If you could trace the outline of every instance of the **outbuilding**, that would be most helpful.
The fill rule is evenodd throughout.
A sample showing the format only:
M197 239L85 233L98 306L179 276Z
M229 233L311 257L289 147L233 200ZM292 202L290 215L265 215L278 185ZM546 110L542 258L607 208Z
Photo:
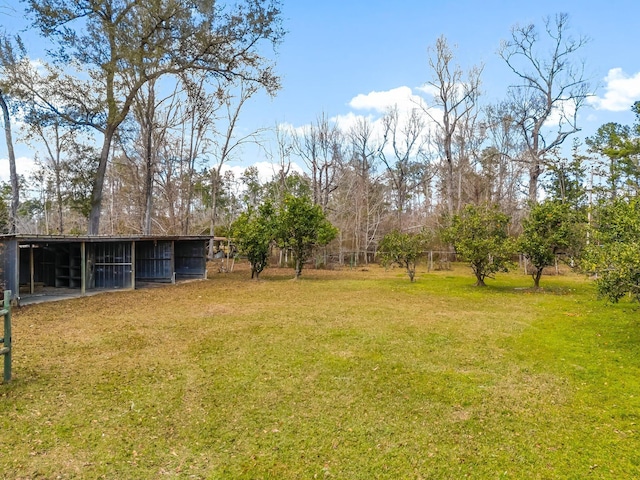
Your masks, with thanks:
M207 278L207 243L211 237L199 236L76 236L2 235L0 239L1 286L12 291L15 299L26 296L53 294L64 291L82 295L94 291L118 289L133 289L142 284L153 283L174 283L179 280Z

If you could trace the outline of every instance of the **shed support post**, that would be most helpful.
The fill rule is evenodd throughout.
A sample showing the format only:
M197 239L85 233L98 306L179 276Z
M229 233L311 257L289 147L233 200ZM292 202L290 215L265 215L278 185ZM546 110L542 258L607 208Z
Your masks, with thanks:
M170 283L175 284L176 282L176 269L175 248L175 241L171 240L171 259L170 266L171 264L172 282Z
M20 265L20 251L18 239L13 239L8 242L9 250L9 256L8 265L10 265L8 274L7 275L7 283L4 287L9 289L16 298L16 301L19 301L19 289L20 281L19 277Z
M35 278L34 280L35 275L34 254L34 248L33 244L30 244L30 255L29 259L30 271L30 275L29 292L32 296L35 292Z
M80 245L81 258L80 263L81 278L80 282L81 290L81 296L84 296L86 293L87 278L86 274L87 268L86 269L87 264L86 253L86 242L82 241Z
M132 240L131 247L131 290L135 290L136 286L135 282L136 274L136 242Z

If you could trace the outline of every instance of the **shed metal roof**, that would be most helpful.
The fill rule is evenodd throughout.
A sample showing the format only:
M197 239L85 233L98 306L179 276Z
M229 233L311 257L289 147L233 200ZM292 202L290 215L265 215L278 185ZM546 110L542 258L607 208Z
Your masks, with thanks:
M203 235L180 235L176 236L166 235L125 235L121 236L115 235L97 235L93 236L85 235L42 235L20 234L6 234L0 236L0 242L10 240L16 240L21 243L49 243L82 242L91 243L102 242L157 241L181 241L196 240L208 241L212 237ZM226 241L227 237L214 237L214 240L222 241Z

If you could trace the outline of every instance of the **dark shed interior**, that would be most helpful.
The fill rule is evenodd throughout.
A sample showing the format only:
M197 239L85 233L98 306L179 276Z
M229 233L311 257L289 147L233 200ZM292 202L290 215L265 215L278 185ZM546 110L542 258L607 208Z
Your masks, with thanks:
M21 236L0 236L0 251L2 287L23 294L33 294L42 289L77 289L83 293L87 290L135 288L136 283L170 283L184 279L206 278L206 258L208 237L105 237Z

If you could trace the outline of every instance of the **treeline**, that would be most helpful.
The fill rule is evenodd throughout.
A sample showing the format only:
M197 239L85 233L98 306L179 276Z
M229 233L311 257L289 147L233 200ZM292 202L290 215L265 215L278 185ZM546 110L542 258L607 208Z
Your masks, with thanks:
M386 231L438 224L445 213L450 217L469 203L494 203L515 218L540 197L545 172L559 172L572 162L561 158L560 148L567 138L578 131L577 115L591 90L579 56L586 39L573 37L566 13L546 18L542 25L515 26L498 50L516 85L507 90L503 100L489 106L482 100L482 64L463 69L456 61L454 50L443 36L428 50L429 77L409 106L394 105L379 119L358 118L350 125L340 125L323 115L299 130L239 132L238 125L244 106L257 94L276 94L281 85L267 52L285 39L280 3L269 0L239 2L235 6L205 2L68 1L41 2L30 0L24 2L32 34L39 34L50 46L45 59L34 60L20 37L2 37L0 44L0 105L4 108L7 145L11 146L11 120L24 126L20 139L37 149L38 170L34 178L20 180L15 173L15 158L10 147L11 178L8 231L54 233L210 233L247 206L237 203L238 191L255 187L255 173L249 170L243 178L224 177L225 165L241 158L243 144L260 144L277 166L273 182L283 185L294 161L305 166L304 178L313 199L340 229L340 249L356 254L363 262ZM31 195L18 196L28 186Z
M429 78L409 105L393 105L379 118L356 117L347 125L321 114L305 127L242 132L237 126L245 105L257 94L275 95L281 85L267 52L285 39L279 2L256 0L216 6L212 2L56 1L24 1L31 28L52 46L44 59L34 62L21 38L4 36L0 43L0 100L11 167L11 182L1 191L0 218L5 232L52 234L230 234L233 223L266 206L283 213L288 198L307 199L337 228L334 240L323 248L323 257L357 264L370 262L386 236L419 233L428 237L428 248L465 250L451 229L485 210L504 215L505 238L510 241L549 226L538 224L536 205L555 205L541 217L570 211L572 224L583 226L593 245L607 208L618 212L635 197L638 189L638 125L606 124L583 143L573 137L579 131L578 114L592 91L580 56L587 39L573 36L566 13L548 17L539 25L514 26L498 53L514 80L501 101L489 104L482 98L482 64L463 69L456 61L455 51L442 36L428 51ZM255 166L234 177L226 167L241 158L249 144L263 148L274 166L273 176L265 180ZM23 125L17 140L37 148L37 169L29 179L17 177L11 125ZM556 250L577 257L587 244L575 235L571 245L556 245ZM519 250L524 253L528 245L519 239ZM480 216L479 226L492 223ZM305 174L293 168L302 164Z
M250 0L227 4L214 2L107 0L97 2L90 0L24 0L24 14L30 23L30 35L49 45L45 59L31 58L22 38L3 36L0 40L0 103L3 113L11 174L10 233L29 227L19 226L20 188L12 142L11 120L25 123L27 140L40 148L39 196L29 200L29 211L40 205L45 230L61 232L80 228L89 234L133 230L148 234L162 229L187 233L193 230L191 223L200 198L198 172L204 161L204 154L213 155L223 164L235 147L250 138L231 139L242 104L258 91L273 95L281 86L272 61L266 54L280 42L284 34L278 0ZM214 213L218 178L214 178L211 190ZM222 129L217 119L227 122Z

